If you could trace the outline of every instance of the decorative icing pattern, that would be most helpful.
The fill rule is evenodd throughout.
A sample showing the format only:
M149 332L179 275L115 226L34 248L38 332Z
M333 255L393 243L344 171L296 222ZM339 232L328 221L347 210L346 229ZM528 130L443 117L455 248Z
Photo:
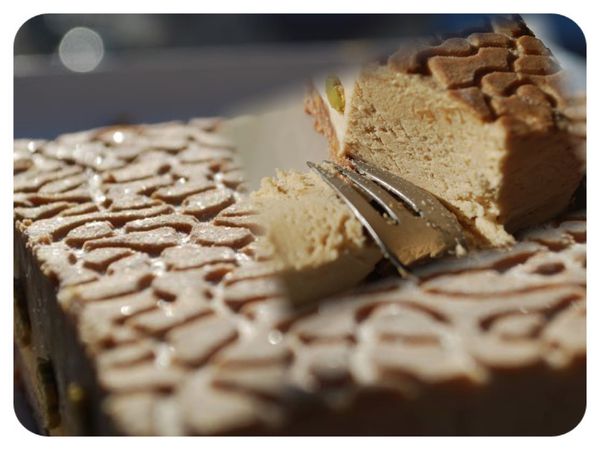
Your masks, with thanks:
M566 126L576 135L582 134L582 127L567 120L572 101L563 93L564 74L549 50L538 40L519 17L504 18L499 16L476 32L446 39L433 38L406 45L391 56L388 61L389 66L399 72L431 76L439 85L448 90L455 99L466 104L484 121L502 120L510 124L522 122L536 130L550 130L558 126ZM562 118L557 119L557 112Z

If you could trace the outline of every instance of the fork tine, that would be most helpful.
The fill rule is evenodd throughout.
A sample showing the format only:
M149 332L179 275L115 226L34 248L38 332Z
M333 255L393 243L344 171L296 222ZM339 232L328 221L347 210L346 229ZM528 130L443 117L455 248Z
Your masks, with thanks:
M380 169L360 160L352 160L353 165L363 174L367 177L388 189L400 198L416 213L420 215L442 232L452 241L464 246L466 241L462 228L454 215L448 211L434 195L406 180L389 172Z
M366 177L330 161L326 161L326 164L329 165L346 177L355 185L359 187L366 196L380 205L392 219L401 224L403 220L408 220L413 216L402 204L387 191L377 184Z
M340 197L348 206L357 218L366 229L379 247L385 256L396 268L403 277L410 278L416 278L407 269L405 265L401 262L395 254L386 244L381 236L385 235L385 229L393 226L384 219L376 209L372 207L366 199L347 183L337 176L330 173L322 167L309 161L307 165L321 177Z

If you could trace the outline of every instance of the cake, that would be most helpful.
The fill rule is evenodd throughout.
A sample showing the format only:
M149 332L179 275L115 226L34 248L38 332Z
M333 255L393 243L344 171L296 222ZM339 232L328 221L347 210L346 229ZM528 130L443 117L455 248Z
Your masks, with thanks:
M373 272L384 254L343 199L315 172L300 172L293 170L280 170L275 177L264 178L259 189L251 194L251 200L261 226L260 243L263 253L268 254L270 264L287 291L287 296L296 304L315 301L355 286ZM405 268L428 262L432 259L464 250L457 241L446 232L398 202L399 221L393 223L382 217L383 223L389 223L391 227L388 245L394 245L394 256ZM337 176L330 166L325 164L318 167L333 176ZM392 267L390 263L377 266L379 272Z
M290 171L279 171L276 177L263 179L260 188L252 194L252 201L258 213L265 232L262 237L263 246L271 249L270 253L273 269L287 286L288 296L296 303L323 298L356 285L371 273L382 256L381 252L365 234L362 225L351 211L317 175L311 172L305 173Z
M549 50L527 27L519 17L495 17L490 24L475 32L445 39L433 38L408 43L384 62L370 65L354 77L331 76L312 85L306 103L306 109L315 119L316 128L328 138L332 159L342 163L351 158L363 160L397 174L434 194L455 213L478 246L504 246L514 242L513 233L522 228L538 224L555 216L567 207L583 175L581 127L573 116L573 105L564 88L564 73Z
M14 153L15 297L15 362L44 434L141 435L557 435L575 428L585 411L586 353L586 211L571 211L539 227L519 233L512 248L471 252L467 258L447 258L414 269L418 278L380 277L315 303L292 306L271 264L268 247L259 244L266 233L246 191L235 146L221 137L219 119L197 119L190 122L107 128L63 135L52 141L17 140ZM365 244L352 219L334 205L327 205L347 226L347 246ZM310 175L301 175L307 187L319 182ZM262 192L275 190L277 181Z

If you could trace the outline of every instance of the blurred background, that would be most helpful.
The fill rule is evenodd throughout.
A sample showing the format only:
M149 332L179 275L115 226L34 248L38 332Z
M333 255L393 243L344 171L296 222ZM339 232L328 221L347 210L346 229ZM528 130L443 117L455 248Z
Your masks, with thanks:
M480 24L484 17L476 15L112 15L52 15L35 16L23 24L15 38L14 51L15 137L51 138L60 133L117 123L153 122L207 115L234 115L288 92L301 90L305 80L315 73L343 69L388 53L405 37L429 32L448 33ZM585 39L579 27L569 19L558 15L524 16L529 26L546 40L564 66L575 67L573 82L578 89L585 88Z

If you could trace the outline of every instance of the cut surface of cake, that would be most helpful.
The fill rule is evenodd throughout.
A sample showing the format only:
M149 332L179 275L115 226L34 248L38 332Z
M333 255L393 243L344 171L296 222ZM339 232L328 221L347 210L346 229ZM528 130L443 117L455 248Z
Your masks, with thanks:
M563 90L563 72L549 50L532 33L519 18L494 18L486 29L460 37L428 40L409 44L395 53L383 64L374 64L363 69L354 82L341 81L312 87L306 100L306 110L316 118L316 126L329 140L332 158L338 161L356 158L393 172L431 192L446 204L473 235L474 241L480 246L500 246L514 242L513 234L516 230L542 222L556 215L567 206L583 175L582 162L578 156L582 141L569 114L571 105Z
M276 177L263 179L260 189L252 194L252 200L264 225L265 233L262 243L272 249L272 264L287 286L290 297L296 302L320 298L354 286L368 275L382 257L380 250L367 238L360 223L350 210L320 178L312 172L278 171Z

